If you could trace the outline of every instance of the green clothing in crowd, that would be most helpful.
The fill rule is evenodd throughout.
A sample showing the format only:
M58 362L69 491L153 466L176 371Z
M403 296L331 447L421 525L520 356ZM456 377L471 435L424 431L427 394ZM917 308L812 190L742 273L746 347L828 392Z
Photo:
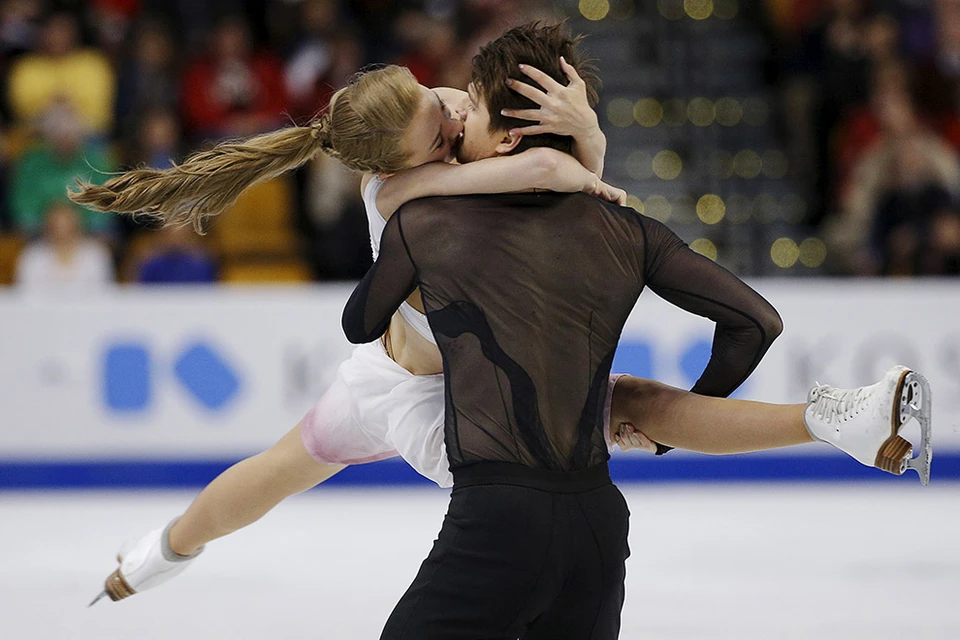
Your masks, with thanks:
M66 188L75 186L74 179L78 178L98 184L103 183L109 176L104 173L116 170L113 160L103 147L95 145L86 145L75 155L64 158L58 157L51 146L36 146L28 149L14 166L10 177L9 212L14 229L30 235L38 234L42 231L45 212L53 202L66 199ZM78 207L85 230L92 233L100 233L113 230L115 221L111 215L87 210Z

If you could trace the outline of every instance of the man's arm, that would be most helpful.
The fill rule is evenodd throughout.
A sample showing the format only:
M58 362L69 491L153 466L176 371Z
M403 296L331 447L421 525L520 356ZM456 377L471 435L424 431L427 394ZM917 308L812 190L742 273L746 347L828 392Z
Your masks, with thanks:
M691 391L702 395L725 397L743 383L756 367L774 340L783 330L782 320L774 307L755 291L727 270L690 249L669 229L655 220L642 218L646 241L645 260L646 283L655 293L669 302L687 311L713 320L716 324L711 357L705 369Z
M650 218L641 218L645 239L644 261L647 285L663 299L689 312L713 320L716 324L711 355L707 366L690 391L705 396L726 397L738 388L753 371L783 328L782 321L774 307L755 291L727 270L693 251L665 226ZM664 453L672 448L657 443L657 455Z
M416 268L408 252L401 228L401 212L397 212L388 222L382 235L378 259L371 267L353 292L345 307L342 318L342 326L347 339L354 344L371 342L381 337L386 331L395 312L416 287Z

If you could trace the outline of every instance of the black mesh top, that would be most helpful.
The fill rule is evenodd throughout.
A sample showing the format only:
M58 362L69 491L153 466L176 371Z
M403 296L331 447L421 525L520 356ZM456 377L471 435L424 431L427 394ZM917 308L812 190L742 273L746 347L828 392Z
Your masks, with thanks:
M391 218L382 236L380 256L349 299L343 315L344 332L353 343L373 341L384 333L394 312L415 287L420 287L427 316L444 362L446 406L445 437L451 469L481 461L517 463L533 468L566 471L586 469L609 459L602 431L603 407L612 360L624 324L645 284L671 303L717 322L711 359L693 392L721 396L729 394L748 377L780 330L780 318L771 305L732 274L693 251L661 223L586 195L550 193L431 198L410 202Z

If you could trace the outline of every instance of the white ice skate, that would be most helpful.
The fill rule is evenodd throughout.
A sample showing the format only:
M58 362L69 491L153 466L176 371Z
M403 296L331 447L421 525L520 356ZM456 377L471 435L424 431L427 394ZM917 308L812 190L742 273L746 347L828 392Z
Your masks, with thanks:
M932 454L931 435L931 391L928 383L923 376L903 366L896 366L889 369L881 381L873 385L852 389L841 389L825 385L817 386L810 390L804 416L804 423L813 438L833 445L852 456L864 465L875 467L895 475L902 475L908 467L916 469L924 486L929 483ZM919 455L912 458L913 446L898 434L911 417L917 419L922 433Z
M166 528L154 530L141 538L128 541L122 545L117 557L120 566L105 581L104 591L91 602L90 607L106 595L112 600L117 601L160 585L184 571L201 552L203 547L191 556L183 556L176 553L169 546L168 531L176 521L172 521Z

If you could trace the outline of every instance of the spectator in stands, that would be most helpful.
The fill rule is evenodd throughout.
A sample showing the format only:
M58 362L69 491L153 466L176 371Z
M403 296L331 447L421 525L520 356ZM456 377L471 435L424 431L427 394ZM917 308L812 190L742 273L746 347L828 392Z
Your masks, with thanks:
M446 67L458 60L456 36L455 30L449 21L433 18L420 11L408 11L400 16L395 25L396 39L402 44L404 51L398 58L397 63L408 68L420 82L426 86L454 86L465 90L465 85L459 86L447 84L445 74Z
M141 7L141 0L93 0L89 3L97 38L98 45L113 62L116 68L122 56L124 42L126 41L129 29Z
M40 51L19 57L10 68L8 79L8 97L16 124L29 124L45 112L56 102L65 100L78 114L85 131L90 134L104 136L110 133L113 121L115 78L107 57L97 50L80 48L79 29L76 18L69 12L52 13L44 24Z
M339 162L322 154L307 165L305 175L304 219L301 230L308 238L307 255L314 273L319 279L343 280L361 278L371 264L371 255L366 243L369 234L360 193L358 174L347 169Z
M306 0L301 6L300 19L302 31L285 65L285 85L289 98L291 116L296 120L311 117L328 103L331 95L340 86L327 79L336 64L333 42L339 26L337 4L323 0ZM350 72L356 71L362 64L356 64Z
M139 128L139 120L144 112L159 109L177 109L179 105L179 91L178 62L175 55L175 46L165 24L151 19L140 26L134 36L130 53L119 74L116 108L116 116L119 135L129 140Z
M168 226L157 232L157 242L154 252L139 265L136 279L140 284L197 284L212 283L217 280L217 264L190 227Z
M845 194L839 215L826 221L823 227L834 269L842 273L870 275L892 270L891 261L902 264L905 256L913 254L920 245L919 229L927 228L932 214L947 203L960 185L960 166L955 153L942 138L922 127L915 109L908 98L891 96L882 107L881 118L884 131L879 140L863 156L853 169L851 183ZM933 207L918 220L917 208ZM909 234L917 236L916 241L910 241ZM899 226L908 220L909 226Z
M955 206L947 209L942 209L934 215L929 234L929 246L921 253L920 268L920 273L930 275L948 275L955 276L960 275L960 213Z
M233 15L221 20L210 35L210 53L194 61L187 69L182 88L183 120L188 133L195 138L218 138L248 136L280 126L285 122L286 99L282 67L278 59L268 52L258 52L254 50L248 26L241 16Z
M148 166L154 168L165 168L171 166L179 156L180 132L180 125L178 117L175 111L162 108L156 108L147 111L141 115L134 146L129 150L128 160L131 166Z
M789 119L793 124L788 144L793 160L821 198L835 189L830 171L830 140L832 132L850 107L861 102L867 94L869 64L865 54L865 29L867 22L862 0L834 0L819 21L803 33L796 51L787 57L786 64L789 77L785 90L788 102ZM817 222L823 217L826 207L826 199L813 203L812 221Z
M31 51L36 47L39 36L39 26L43 3L39 0L0 0L0 67L7 68L14 58L21 54Z
M58 295L90 292L103 289L115 280L112 258L104 243L84 235L76 208L67 200L53 202L46 211L43 238L28 245L20 255L16 271L16 285L26 291Z
M67 187L73 185L76 177L92 180L99 184L107 177L105 173L116 168L102 145L84 142L82 125L77 114L68 102L54 102L43 115L40 128L41 138L20 157L12 167L10 183L9 208L14 229L29 235L39 234L42 229L45 213L53 202L64 199ZM108 234L113 228L114 218L97 212L83 210L82 225L85 231L98 234Z
M925 140L919 136L912 136L897 141L892 151L891 163L887 166L888 175L878 196L878 201L872 233L875 250L879 258L880 273L884 275L919 275L925 268L921 259L930 244L934 218L949 210L952 189L956 189L960 180L960 168L954 158L951 175L938 175L937 168L925 156Z
M906 102L912 105L916 103L911 96L909 69L905 61L899 60L889 60L875 66L872 77L869 101L851 110L848 115L835 131L832 152L832 166L835 173L834 179L838 190L829 194L832 202L841 193L849 178L852 167L856 165L863 153L884 135L884 122L883 115L886 105L894 105Z

